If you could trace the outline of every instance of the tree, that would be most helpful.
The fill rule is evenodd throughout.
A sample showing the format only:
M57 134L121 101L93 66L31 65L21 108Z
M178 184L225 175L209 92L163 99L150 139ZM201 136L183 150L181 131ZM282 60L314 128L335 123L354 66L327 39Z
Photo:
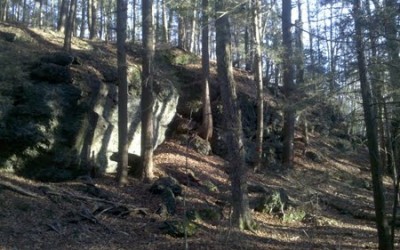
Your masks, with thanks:
M80 30L80 34L79 36L82 40L84 38L85 32L85 27L86 11L87 13L86 9L87 5L84 0L82 0L81 3L81 13Z
M143 45L144 50L143 55L142 83L141 104L141 160L142 165L140 171L140 178L145 181L150 181L153 177L153 136L154 138L153 129L153 106L154 102L153 89L153 79L154 71L153 67L154 49L153 15L152 10L153 0L142 0L142 23Z
M8 2L7 0L0 0L0 21L6 21L7 14Z
M245 165L245 151L243 143L243 135L241 119L241 115L237 101L236 84L233 75L232 65L231 44L229 15L226 11L226 1L216 1L215 5L215 9L218 15L215 22L216 30L216 41L217 69L218 81L220 85L223 105L225 127L227 134L227 142L229 162L231 170L230 171L232 199L233 212L232 217L233 224L241 230L246 229L252 230L253 226L253 221L250 213L247 189L247 168Z
M128 114L127 105L128 95L127 72L127 66L125 44L127 27L126 29L127 17L127 4L126 0L117 0L117 52L118 74L118 146L119 157L118 161L117 180L120 186L127 184L128 156L128 119Z
M293 146L295 123L295 112L292 97L294 90L294 75L292 55L292 41L291 26L292 28L291 19L291 0L282 0L282 40L284 49L283 56L283 77L284 93L286 100L286 105L284 109L284 113L283 138L283 151L282 162L285 168L291 168L293 165L294 150Z
M381 165L379 154L378 145L376 119L377 112L376 110L376 106L372 104L371 88L368 82L364 50L362 23L364 22L362 18L363 14L361 10L361 5L360 0L355 0L353 4L353 11L355 27L355 40L357 56L357 61L359 72L359 78L363 103L364 118L366 127L370 162L372 178L373 189L376 220L379 242L379 249L383 249L388 250L393 249L388 223L385 213L385 201L383 184L382 180Z
M75 0L71 0L69 9L65 32L64 42L63 49L68 52L71 52L72 32L73 32L74 22L74 17L75 17L77 1Z
M264 97L263 93L264 91L263 87L262 72L262 67L260 29L260 0L252 0L252 14L253 36L254 58L254 78L256 83L257 89L257 121L256 144L256 160L255 171L261 168L263 152L263 143L264 121Z
M132 5L132 43L135 43L136 39L136 25L137 27L136 22L136 4L137 6L136 0L133 0Z
M88 18L89 39L93 39L97 38L97 0L89 0L87 1L88 5L88 15L87 20Z
M168 32L169 34L168 28L167 13L166 0L162 0L162 35L161 40L163 43L167 43L169 42L168 37Z
M202 120L202 124L199 135L204 139L208 140L212 137L213 129L213 122L211 106L210 98L209 81L209 34L208 36L209 30L209 26L208 21L209 23L208 6L208 0L202 0L202 79L203 83L202 96L203 107Z

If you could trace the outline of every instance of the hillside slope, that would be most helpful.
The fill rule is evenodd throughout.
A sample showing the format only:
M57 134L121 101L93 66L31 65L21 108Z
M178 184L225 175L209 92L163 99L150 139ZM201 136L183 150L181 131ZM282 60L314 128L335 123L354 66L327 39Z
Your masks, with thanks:
M173 133L155 150L156 177L173 177L182 190L174 195L174 213L165 212L166 196L157 194L150 184L144 184L130 177L127 187L118 188L111 173L94 179L84 176L73 180L54 183L41 182L4 172L0 172L0 249L184 249L184 238L179 235L172 236L164 232L176 221L183 221L188 211L198 212L193 223L198 230L187 241L190 249L356 249L363 248L376 249L377 245L369 167L367 151L362 144L352 148L349 142L334 136L324 135L316 132L311 134L307 153L303 155L303 143L296 142L295 168L291 170L281 171L279 167L269 168L260 173L249 172L249 191L253 210L252 214L258 226L256 232L239 232L231 227L229 218L231 211L229 203L230 192L227 162L219 156L202 154L193 150L185 140ZM26 30L19 36L32 42L32 47L16 47L11 44L4 53L15 53L18 60L32 61L34 57L46 52L53 46L55 50L62 43L62 35L57 33ZM194 80L201 67L194 61L186 64L179 64L181 71L180 79L186 88L196 89L200 84ZM287 197L281 209L269 208L257 213L257 202L277 192ZM246 72L235 71L243 99L251 99L253 89ZM115 47L111 44L95 42L97 53L93 55L93 64L102 61L101 55L111 58L115 53ZM24 68L9 67L9 78L0 80L12 81L12 77L24 77ZM90 41L74 40L75 53L89 48ZM392 193L390 179L385 178L389 206ZM269 107L279 106L279 100L267 95ZM132 48L129 60L137 60L140 51ZM107 67L97 66L98 74L107 75ZM184 113L186 103L181 101L178 108ZM218 92L213 100L218 101ZM247 128L251 134L251 123ZM12 145L1 145L8 148Z

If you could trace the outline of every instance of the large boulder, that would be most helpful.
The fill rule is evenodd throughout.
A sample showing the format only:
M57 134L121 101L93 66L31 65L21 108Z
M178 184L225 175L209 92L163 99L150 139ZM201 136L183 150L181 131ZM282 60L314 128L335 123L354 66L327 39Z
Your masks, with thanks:
M34 83L27 81L15 85L0 93L3 101L0 111L0 167L16 171L29 177L45 180L53 180L47 170L43 178L38 175L43 172L38 170L47 168L56 170L62 168L64 178L72 178L78 175L83 174L91 168L95 168L101 172L115 172L118 163L109 158L118 151L118 119L117 90L118 86L114 83L104 83L97 74L89 71L86 75L73 76L74 80L72 84L53 84L49 81L38 81ZM172 82L167 79L156 79L155 87L154 118L154 148L164 141L166 128L175 115L178 101L178 93ZM128 129L129 154L140 155L141 150L140 87L140 71L135 67L129 67ZM83 71L77 65L63 66L42 61L39 65L51 65L61 67L72 67L72 72ZM59 54L56 58L70 64L71 57L63 57Z
M82 123L77 139L76 144L78 152L81 152L82 159L89 160L104 172L114 172L117 167L117 162L110 160L111 155L118 151L118 118L117 95L117 86L109 83L104 83L96 79L92 79L92 85L89 91L91 96L87 100L88 109L83 118ZM154 117L153 121L154 127L154 149L164 141L166 129L175 115L179 96L177 91L171 82L167 80L163 81L159 80L156 84L161 86L153 88L157 91L153 109ZM141 132L140 101L139 84L136 80L139 73L136 68L129 68L129 87L130 91L128 99L128 140L129 146L128 153L136 155L140 155L141 151Z

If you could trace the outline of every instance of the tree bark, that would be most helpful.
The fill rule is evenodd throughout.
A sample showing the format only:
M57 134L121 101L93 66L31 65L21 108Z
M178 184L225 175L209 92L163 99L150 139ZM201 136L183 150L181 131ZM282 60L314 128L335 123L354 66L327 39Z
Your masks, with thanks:
M384 192L381 169L381 163L379 157L378 142L376 120L376 106L372 104L371 89L367 77L367 71L364 52L363 34L362 27L362 15L360 0L354 0L353 11L355 27L355 41L360 81L361 91L363 103L364 117L366 127L368 143L369 154L371 169L373 189L374 200L376 219L376 223L379 241L379 249L383 249L388 250L393 249L393 245L391 243L391 239L388 222L385 212L386 212Z
M295 112L292 97L294 91L294 87L293 60L292 61L293 53L292 47L291 20L291 0L282 0L282 35L284 51L283 56L283 77L284 93L286 100L286 105L284 109L283 141L283 150L282 163L285 168L289 168L293 167L294 149L293 142L294 138Z
M144 50L143 59L142 82L141 105L141 146L142 168L140 172L141 176L139 177L144 181L150 181L153 177L153 124L153 105L154 101L153 90L153 74L154 42L153 19L152 8L153 0L142 0L142 22L143 46Z
M89 5L88 7L89 9L90 15L88 15L88 19L90 19L89 26L89 39L92 39L90 40L97 38L97 0L90 0L88 1Z
M67 20L65 33L63 49L68 52L72 52L71 51L72 33L74 24L74 19L76 8L76 0L71 0L70 4L68 17Z
M86 9L87 5L85 4L84 0L82 0L81 3L81 9L82 7L81 14L81 20L80 33L79 37L82 38L84 38L85 32L86 13Z
M118 122L118 157L119 157L118 161L117 180L119 185L122 186L128 182L127 178L128 172L128 141L127 137L128 133L128 111L127 107L128 97L127 71L126 52L125 46L126 36L127 10L127 4L126 0L117 0L117 53L118 75Z
M257 88L257 121L256 144L256 157L255 170L260 170L262 166L263 152L263 143L264 121L264 94L262 74L262 67L260 29L259 25L260 25L260 0L252 0L252 16L253 36L254 58L254 77Z
M191 29L190 45L189 48L190 52L195 53L196 38L197 30L197 9L198 7L196 2L195 1L195 5L192 12Z
M165 43L169 43L168 36L168 28L167 13L167 9L165 1L167 0L162 0L162 42Z
M136 7L137 3L136 5L136 0L133 0L132 7L132 42L135 43L136 39Z
M213 120L211 106L210 98L209 81L209 26L208 22L209 18L208 11L208 0L202 0L202 78L203 84L202 95L203 107L202 120L202 124L199 135L204 139L208 141L212 137L213 129Z
M316 84L314 83L315 75L315 63L314 48L314 44L313 42L314 40L312 35L309 35L309 43L310 63L311 73L310 71L311 77L310 81L313 83L313 89L314 93L316 92L317 88L316 89ZM308 26L309 32L312 32L312 23L310 11L310 0L306 0L307 11L308 15Z
M224 122L227 135L227 142L229 162L231 170L230 171L232 199L233 212L232 217L233 225L241 230L246 229L252 230L253 226L253 221L250 214L247 190L247 169L244 158L245 152L243 141L243 135L241 119L241 115L237 101L236 86L233 76L232 65L230 26L228 15L225 11L225 1L216 1L215 6L216 11L219 15L216 19L215 25L216 27L216 45L218 81L221 88L221 95L223 104Z
M181 13L179 13L178 16L178 47L181 49L186 50L186 43L187 45L186 37L186 33L185 20Z

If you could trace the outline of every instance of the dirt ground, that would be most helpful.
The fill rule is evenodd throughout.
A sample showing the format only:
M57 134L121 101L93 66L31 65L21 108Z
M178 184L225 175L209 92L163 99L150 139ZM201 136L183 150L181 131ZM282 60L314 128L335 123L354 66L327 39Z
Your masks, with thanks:
M372 192L367 184L370 180L366 150L342 153L327 143L313 142L310 150L318 151L323 159L320 164L296 155L296 168L287 172L267 171L256 174L249 170L249 183L262 185L267 188L283 188L288 194L291 201L297 201L308 214L302 221L283 222L282 218L264 213L252 212L252 216L258 225L256 232L240 232L230 227L229 184L225 163L221 158L214 156L203 156L170 140L162 144L156 151L156 176L172 176L180 180L190 169L200 181L198 185L184 185L184 199L178 202L175 218L182 219L185 210L205 207L217 204L223 208L223 218L215 224L197 220L200 229L195 235L187 239L188 249L377 249L377 237L373 216ZM128 186L121 188L117 187L113 174L90 180L86 178L60 183L41 183L25 179L9 174L2 174L0 178L1 182L10 184L10 187L0 186L0 249L184 249L185 243L184 238L176 238L162 233L159 228L164 220L156 212L161 200L160 196L152 194L148 191L150 186L131 178ZM212 192L205 189L202 184L209 180L218 187L218 191ZM106 213L111 209L117 207L129 208L125 213ZM389 179L385 179L389 198L390 186ZM97 191L90 190L95 185ZM399 247L399 237L395 239Z

